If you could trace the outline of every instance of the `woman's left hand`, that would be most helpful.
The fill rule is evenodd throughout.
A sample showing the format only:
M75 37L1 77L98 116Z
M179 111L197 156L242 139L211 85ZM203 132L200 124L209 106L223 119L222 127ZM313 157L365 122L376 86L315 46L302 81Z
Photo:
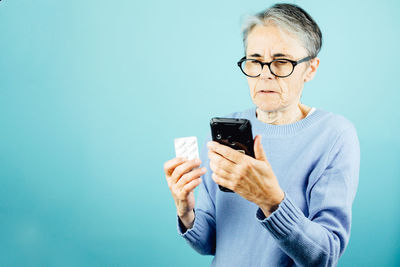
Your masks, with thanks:
M254 148L255 158L247 155L229 147L213 141L206 143L209 149L208 156L210 160L210 167L213 171L212 178L216 183L232 190L248 200L258 205L263 211L267 218L277 207L284 198L284 192L280 187L277 179L267 159L261 143L261 135L257 135L254 140Z

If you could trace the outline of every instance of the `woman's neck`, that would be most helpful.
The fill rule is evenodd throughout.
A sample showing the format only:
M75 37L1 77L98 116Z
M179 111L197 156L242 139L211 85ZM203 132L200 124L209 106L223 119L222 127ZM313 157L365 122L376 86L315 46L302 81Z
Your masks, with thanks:
M293 123L302 119L306 117L308 113L311 109L311 107L309 107L300 103L299 104L285 109L273 111L265 111L261 110L257 107L256 112L257 119L265 123L267 123L277 125L288 124Z

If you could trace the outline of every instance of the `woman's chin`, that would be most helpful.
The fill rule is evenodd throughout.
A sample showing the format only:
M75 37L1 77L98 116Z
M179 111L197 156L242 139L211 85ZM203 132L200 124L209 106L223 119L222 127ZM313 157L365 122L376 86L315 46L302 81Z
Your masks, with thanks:
M268 112L279 110L281 107L279 103L267 103L258 101L254 101L254 103L258 108L259 109L263 111Z

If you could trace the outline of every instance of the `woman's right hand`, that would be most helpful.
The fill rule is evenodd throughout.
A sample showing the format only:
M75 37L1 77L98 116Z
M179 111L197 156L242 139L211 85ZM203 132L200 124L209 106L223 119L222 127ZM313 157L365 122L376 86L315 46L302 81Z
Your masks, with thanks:
M186 218L192 213L195 206L195 202L193 190L195 188L202 182L201 176L206 173L206 168L197 168L202 163L200 159L189 160L182 158L178 158L176 157L164 163L164 170L166 177L167 182L173 197L177 210L177 214L183 222L182 218Z

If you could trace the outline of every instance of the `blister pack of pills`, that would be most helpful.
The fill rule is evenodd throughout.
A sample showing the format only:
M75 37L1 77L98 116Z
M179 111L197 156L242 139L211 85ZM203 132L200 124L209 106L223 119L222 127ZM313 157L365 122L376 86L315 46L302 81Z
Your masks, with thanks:
M185 137L175 138L174 141L176 157L182 157L187 159L190 160L197 158L199 158L198 146L197 137L195 136L191 136L189 137Z

